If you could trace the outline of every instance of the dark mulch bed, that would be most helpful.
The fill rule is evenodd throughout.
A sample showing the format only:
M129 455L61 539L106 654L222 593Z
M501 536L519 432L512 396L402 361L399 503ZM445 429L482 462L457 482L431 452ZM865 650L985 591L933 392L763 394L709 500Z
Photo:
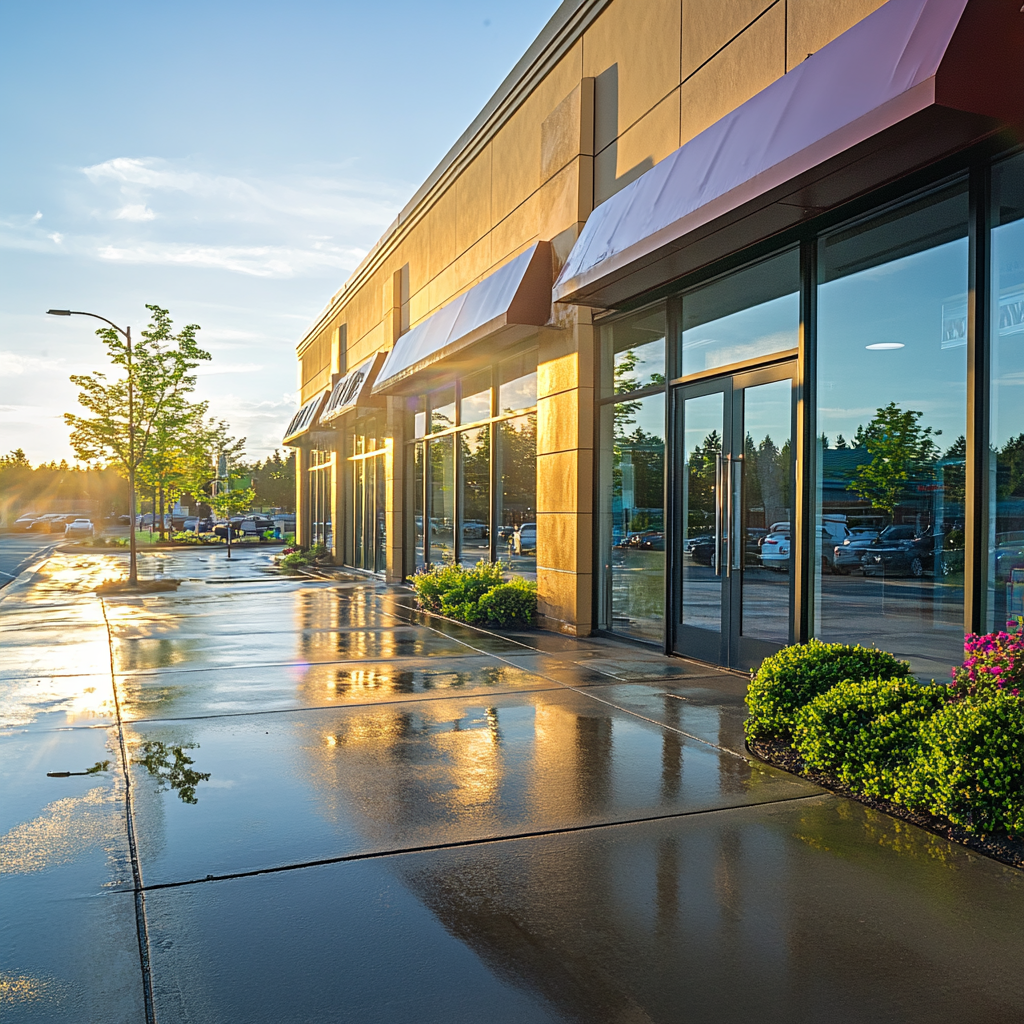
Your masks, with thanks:
M1024 839L1002 834L983 836L972 833L942 817L854 792L844 783L832 775L807 766L798 752L791 747L777 740L755 740L748 742L748 749L758 758L780 769L802 777L838 795L846 797L910 823L997 860L1018 868L1024 868Z

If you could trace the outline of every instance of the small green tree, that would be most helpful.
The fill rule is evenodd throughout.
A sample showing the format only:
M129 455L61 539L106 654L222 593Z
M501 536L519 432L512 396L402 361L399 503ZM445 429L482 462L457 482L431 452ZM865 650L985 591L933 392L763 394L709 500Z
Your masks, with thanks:
M174 335L168 310L147 303L152 318L149 327L141 332L141 340L132 345L130 334L112 326L95 331L105 344L109 361L120 373L111 380L101 370L69 378L79 389L78 401L89 415L64 414L64 420L71 429L71 445L79 459L115 465L128 480L131 550L129 583L137 583L137 564L135 540L136 475L151 453L155 434L159 434L159 424L185 403L197 384L193 370L203 361L212 357L197 345L198 325L190 324Z
M863 433L858 429L858 448L862 437L864 446L871 457L870 462L857 466L855 478L847 487L875 508L885 511L891 519L902 500L908 481L929 471L940 451L932 438L941 433L919 423L923 413L912 410L903 410L893 401L886 406L879 408Z

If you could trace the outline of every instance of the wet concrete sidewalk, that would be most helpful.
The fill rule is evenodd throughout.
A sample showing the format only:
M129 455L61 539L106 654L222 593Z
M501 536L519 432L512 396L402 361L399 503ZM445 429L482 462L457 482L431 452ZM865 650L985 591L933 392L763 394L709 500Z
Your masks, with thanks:
M408 593L357 577L327 582L286 580L273 574L262 552L146 555L142 572L187 579L175 593L101 600L90 591L119 570L119 556L57 554L0 595L0 907L0 1017L3 1021L318 1022L821 1022L1012 1021L1024 1018L1024 874L751 760L742 743L744 680L605 639L576 640L538 632L502 636L421 616Z

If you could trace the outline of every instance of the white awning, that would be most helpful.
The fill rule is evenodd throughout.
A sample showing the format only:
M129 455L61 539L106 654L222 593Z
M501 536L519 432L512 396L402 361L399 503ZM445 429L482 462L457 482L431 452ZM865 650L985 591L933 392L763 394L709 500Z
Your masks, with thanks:
M385 353L377 353L342 377L334 387L320 415L320 423L326 423L338 419L345 413L369 399L371 390L385 359Z
M328 391L322 391L302 405L293 417L285 432L282 443L286 445L293 445L294 441L311 430L318 421L318 414L327 396Z
M530 333L523 329L542 326L550 320L552 272L550 242L538 242L399 338L385 361L373 390L374 395L389 390L420 371L486 338L492 342L498 337L511 342Z

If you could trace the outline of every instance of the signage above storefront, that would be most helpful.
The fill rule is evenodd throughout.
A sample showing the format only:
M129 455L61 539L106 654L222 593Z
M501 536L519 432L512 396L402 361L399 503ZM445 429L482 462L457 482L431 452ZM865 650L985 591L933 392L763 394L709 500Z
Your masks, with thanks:
M374 401L370 397L371 390L386 356L382 351L376 354L343 376L333 388L320 416L320 422L325 424L339 419L347 412L363 404Z
M293 446L298 439L312 430L318 422L318 415L329 392L323 391L306 402L295 414L289 424L282 439L283 444Z

